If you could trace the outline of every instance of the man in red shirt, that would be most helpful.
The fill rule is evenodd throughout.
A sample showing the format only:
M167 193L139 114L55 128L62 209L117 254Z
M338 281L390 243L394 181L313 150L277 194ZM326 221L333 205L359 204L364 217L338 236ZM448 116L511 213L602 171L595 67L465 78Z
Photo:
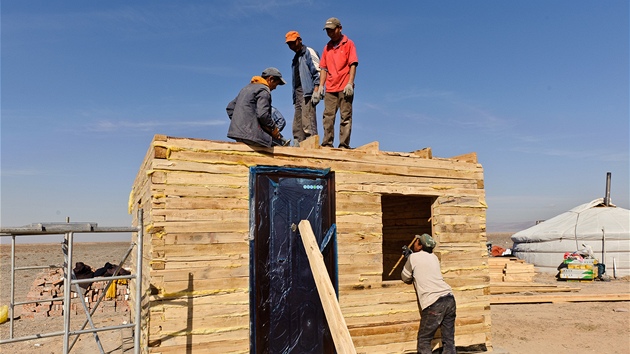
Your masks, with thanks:
M335 118L338 109L340 113L340 125L339 148L350 148L350 140L352 124L352 106L354 94L354 83L358 61L354 42L341 33L343 27L338 19L333 17L327 20L324 27L330 40L324 48L320 63L321 73L319 92L320 97L324 95L324 86L326 92L324 99L325 106L323 120L324 134L322 146L333 147Z

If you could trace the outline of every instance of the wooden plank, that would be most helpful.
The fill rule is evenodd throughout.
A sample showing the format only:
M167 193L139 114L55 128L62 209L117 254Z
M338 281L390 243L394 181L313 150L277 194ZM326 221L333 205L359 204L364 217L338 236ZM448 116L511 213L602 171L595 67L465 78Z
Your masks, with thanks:
M249 234L245 232L227 232L223 233L215 232L199 232L193 233L179 232L177 233L170 233L165 235L165 245L192 245L199 244L234 243L249 242Z
M507 304L516 304L539 303L553 303L576 302L605 302L630 301L630 293L625 293L621 294L572 294L550 295L546 294L542 295L501 296L493 295L490 298L490 305Z
M376 141L369 143L355 148L356 151L357 150L369 152L378 152L379 150L379 142L377 141Z
M300 149L288 148L275 150L270 148L254 149L246 144L227 142L221 142L197 139L175 138L169 137L167 142L154 142L153 146L163 146L167 147L173 151L201 151L206 154L217 153L228 153L232 155L247 154L252 157L257 156L263 156L275 153L275 158L296 158L301 159L306 157L310 160L318 159L335 160L362 161L372 164L387 164L405 166L411 164L416 165L423 164L421 165L441 166L448 169L461 168L472 168L482 170L477 164L472 164L468 162L442 158L429 159L410 153L386 152L382 151L376 156L372 156L363 151L354 149ZM170 159L174 158L171 154Z
M236 210L243 210L248 211L249 205L248 198L242 197L243 198L236 197L232 198L208 196L209 197L174 197L168 196L164 198L165 205L164 209L213 209Z
M476 152L472 152L470 153L469 153L452 157L450 159L468 162L473 163L477 163L477 156Z
M233 220L223 221L219 220L197 221L191 221L155 222L155 226L163 226L169 230L184 230L188 232L217 232L221 233L230 232L249 232L249 222L246 218L242 220Z
M309 220L302 220L299 224L299 229L311 270L313 274L317 288L336 349L338 353L357 353L347 326L336 297L334 289L317 243L310 224Z
M205 353L209 354L222 353L247 353L249 349L249 332L248 328L222 332L218 331L203 333L192 331L188 331L184 328L176 333L171 333L153 334L149 342L149 353L173 354L190 353Z
M205 162L186 160L176 160L171 159L167 160L155 160L152 166L152 170L175 171L198 172L217 174L228 174L247 177L249 173L247 166L239 164L213 164Z
M246 154L247 158L242 155L231 152L225 153L218 151L203 152L198 150L172 150L169 160L178 160L196 161L208 163L239 164L248 166L263 165L277 166L282 165L288 165L300 167L320 168L324 167L339 171L344 171L349 173L364 172L373 172L391 175L441 177L459 179L467 179L476 181L483 178L482 170L478 165L452 160L442 160L418 158L386 158L380 154L368 153L362 151L343 149L291 149L284 150L292 153L288 156L278 153L273 155L267 154Z
M222 209L216 208L214 209L162 209L153 211L155 216L164 216L166 222L175 221L184 221L188 220L205 221L237 221L248 220L249 214L249 209Z
M428 159L432 159L433 155L432 154L432 149L429 147L414 151L411 154L418 157Z
M530 286L530 283L516 283L520 285L504 286L500 281L499 283L491 281L489 288L492 295L501 294L505 294L527 292L547 293L552 292L576 292L581 290L580 288L562 287L554 286L542 287ZM507 283L510 284L515 284L513 283Z
M241 185L208 185L187 184L183 185L155 185L151 186L152 192L154 197L172 197L176 196L185 197L200 197L229 198L233 197L242 198L243 196L248 197L249 190L249 186Z
M309 137L304 140L300 142L299 147L303 149L320 149L321 147L320 143L320 139L318 135L314 135L314 136Z

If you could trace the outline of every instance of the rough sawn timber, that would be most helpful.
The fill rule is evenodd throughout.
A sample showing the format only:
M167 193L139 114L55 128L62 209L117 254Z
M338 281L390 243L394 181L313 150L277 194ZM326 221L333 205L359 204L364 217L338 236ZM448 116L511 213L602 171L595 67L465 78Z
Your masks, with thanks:
M249 166L281 166L332 170L335 174L339 304L358 353L397 353L414 350L419 322L419 312L414 288L399 281L403 262L391 271L400 256L402 247L417 233L432 233L439 244L435 251L441 261L444 278L453 288L457 303L456 346L491 346L489 274L486 246L486 208L482 166L478 164L474 153L465 153L453 158L436 158L429 147L408 153L380 151L376 142L353 150L322 148L316 138L300 147L258 148L239 143L171 137L156 135L150 145L130 193L129 208L133 216L140 207L144 210L145 231L143 285L147 290L143 299L143 351L154 353L248 353L250 348L249 327Z

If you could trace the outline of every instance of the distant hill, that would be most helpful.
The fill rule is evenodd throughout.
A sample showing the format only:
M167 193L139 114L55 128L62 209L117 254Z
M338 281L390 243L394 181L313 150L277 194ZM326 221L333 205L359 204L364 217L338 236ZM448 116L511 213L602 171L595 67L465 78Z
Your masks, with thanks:
M527 221L523 222L487 222L486 229L487 233L515 233L533 226L536 225L536 221Z

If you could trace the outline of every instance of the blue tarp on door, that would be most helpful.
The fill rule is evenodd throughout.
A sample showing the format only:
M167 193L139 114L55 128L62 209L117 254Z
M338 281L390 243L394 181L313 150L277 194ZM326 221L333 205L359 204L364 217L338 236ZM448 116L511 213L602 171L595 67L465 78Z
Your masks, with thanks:
M309 219L334 286L337 290L337 265L336 242L334 238L329 242L325 235L334 227L334 173L328 170L321 170L269 167L251 167L250 173L250 353L335 353L334 347L319 297L297 226L301 220Z

